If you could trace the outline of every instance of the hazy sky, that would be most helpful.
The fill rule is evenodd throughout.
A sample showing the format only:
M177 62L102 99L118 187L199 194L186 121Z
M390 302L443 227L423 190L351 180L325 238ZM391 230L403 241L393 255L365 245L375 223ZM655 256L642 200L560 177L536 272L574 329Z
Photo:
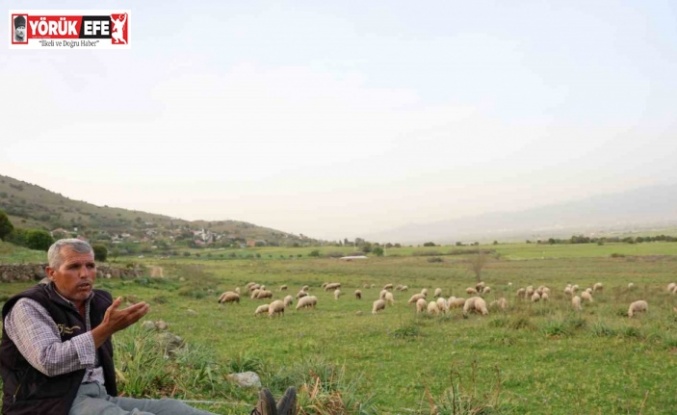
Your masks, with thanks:
M131 9L130 51L9 50L9 9L93 9L91 0L2 2L0 24L0 173L44 187L74 199L190 219L233 219L325 239L352 238L410 223L429 222L493 211L514 210L647 185L677 183L677 4L673 1L236 1L96 2L96 9Z

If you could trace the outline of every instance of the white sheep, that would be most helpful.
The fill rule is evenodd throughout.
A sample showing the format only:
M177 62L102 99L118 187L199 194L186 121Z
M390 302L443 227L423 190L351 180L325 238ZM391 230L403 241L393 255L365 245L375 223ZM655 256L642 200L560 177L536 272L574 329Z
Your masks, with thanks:
M633 282L629 282L631 283L628 283L627 288L630 290L635 288L636 287L634 283Z
M469 287L465 290L468 295L474 295L478 294L478 292L476 288L473 287Z
M341 290L338 288L334 290L334 296L335 300L338 300L341 294Z
M593 285L593 291L603 291L603 284L600 282L598 282Z
M572 307L577 311L581 311L582 310L581 303L581 299L579 296L575 295L576 296L573 296L571 303L572 303Z
M417 313L420 313L425 311L427 307L427 302L425 298L419 298L416 302L416 309Z
M308 285L304 285L301 289L301 291L307 292L309 291L309 287Z
M256 299L262 299L271 298L272 300L273 295L274 294L270 291L264 289L262 290L258 290L257 294Z
M536 302L540 301L541 297L539 293L536 291L534 291L530 298L532 302Z
M271 302L268 307L268 313L271 318L275 315L284 315L285 305L284 301L280 300L276 300L272 302Z
M668 284L667 289L668 292L673 292L673 291L677 285L677 284L673 282Z
M372 314L375 314L385 309L386 305L385 301L381 299L378 299L374 301L372 307Z
M434 291L434 298L438 298L442 296L442 289L440 288L436 288Z
M392 290L393 288L393 284L391 283L387 284L382 288L385 290Z
M283 291L288 290L288 286L286 285L281 285L280 287L280 291Z
M485 283L481 281L477 283L475 287L478 293L484 292L483 291L485 287Z
M308 295L300 298L297 303L296 310L298 310L304 308L315 308L317 303L317 297Z
M268 313L269 304L264 304L257 307L254 314L256 317L256 315Z
M308 292L301 290L296 294L296 298L299 299L308 296Z
M591 303L594 301L592 296L590 292L586 290L582 292L580 297L581 297L582 300L585 300Z
M447 300L447 304L449 309L456 308L461 308L465 305L466 299L461 297L457 298L457 297L452 296Z
M436 315L440 313L440 310L436 301L430 301L427 306L427 311L429 314Z
M647 312L648 310L648 304L646 301L642 300L638 300L631 303L628 310L628 317L633 317L636 313L641 312Z
M548 292L543 291L541 294L541 301L545 301L544 302L548 301L549 297L549 296Z
M427 288L423 288L420 293L425 297L427 297L428 293L428 292Z
M507 307L507 300L504 298L506 297L502 297L497 300L492 301L489 306L491 308L497 308L501 310L505 310Z
M485 286L482 290L481 294L489 294L491 291L491 287L489 286Z
M387 292L384 297L383 299L387 304L391 306L394 305L394 298L393 293L389 292Z
M356 299L360 300L362 298L362 294L361 290L357 289L356 289L354 293Z
M381 299L385 300L385 297L386 295L389 291L385 289L382 289L379 294L379 299Z
M325 291L331 291L341 287L341 283L329 283L324 286Z
M516 297L521 298L526 298L526 289L524 288L519 288L516 293Z
M239 303L240 301L240 296L235 292L229 291L225 291L227 292L222 293L218 301L220 303L232 303L236 302Z
M463 315L466 316L471 312L475 312L484 315L488 315L488 311L487 307L486 302L483 298L477 296L475 297L471 297L466 300L463 309Z
M293 297L290 295L286 295L288 296L285 296L283 301L284 301L285 308L288 307L293 304Z
M448 307L447 301L445 298L441 297L438 297L436 301L438 305L439 310L443 313L447 313L449 308Z
M408 301L408 304L416 304L419 299L425 299L425 295L421 293L417 293L417 294L412 295Z
M564 290L564 293L570 296L573 296L574 294L573 290L571 285L567 285Z

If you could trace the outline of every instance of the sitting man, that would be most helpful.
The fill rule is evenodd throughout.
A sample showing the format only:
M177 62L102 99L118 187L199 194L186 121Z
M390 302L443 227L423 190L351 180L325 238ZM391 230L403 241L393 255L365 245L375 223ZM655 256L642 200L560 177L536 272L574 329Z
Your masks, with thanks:
M181 401L170 399L139 399L116 396L117 392L111 336L137 322L149 311L148 303L141 302L120 310L121 298L113 299L109 292L92 288L96 278L96 267L93 250L87 242L76 239L63 239L54 243L48 251L47 284L39 284L10 298L2 307L3 327L0 348L0 372L3 382L2 415L21 414L80 415L91 414L124 415L204 415L209 413L188 406ZM291 386L277 405L270 391L264 389L259 392L259 401L251 414L262 415L296 415L296 392Z

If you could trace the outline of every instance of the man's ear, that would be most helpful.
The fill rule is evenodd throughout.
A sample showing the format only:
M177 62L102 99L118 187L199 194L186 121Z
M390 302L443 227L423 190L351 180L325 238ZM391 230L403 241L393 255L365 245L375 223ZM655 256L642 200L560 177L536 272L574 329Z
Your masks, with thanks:
M52 268L48 266L45 269L46 274L49 279L52 280L53 280L53 276L55 272L56 271Z

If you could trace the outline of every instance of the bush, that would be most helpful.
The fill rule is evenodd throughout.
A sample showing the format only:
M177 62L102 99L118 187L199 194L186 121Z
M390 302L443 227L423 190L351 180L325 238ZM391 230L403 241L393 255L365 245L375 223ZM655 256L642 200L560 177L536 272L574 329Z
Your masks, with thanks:
M4 211L0 210L0 239L4 241L7 235L8 235L12 232L14 228L12 224L7 216Z
M103 245L97 244L92 246L92 248L94 252L94 256L96 261L105 262L107 258L108 252L107 248Z
M31 249L45 251L47 251L51 245L55 241L52 237L47 231L34 229L29 229L26 233L26 246Z

